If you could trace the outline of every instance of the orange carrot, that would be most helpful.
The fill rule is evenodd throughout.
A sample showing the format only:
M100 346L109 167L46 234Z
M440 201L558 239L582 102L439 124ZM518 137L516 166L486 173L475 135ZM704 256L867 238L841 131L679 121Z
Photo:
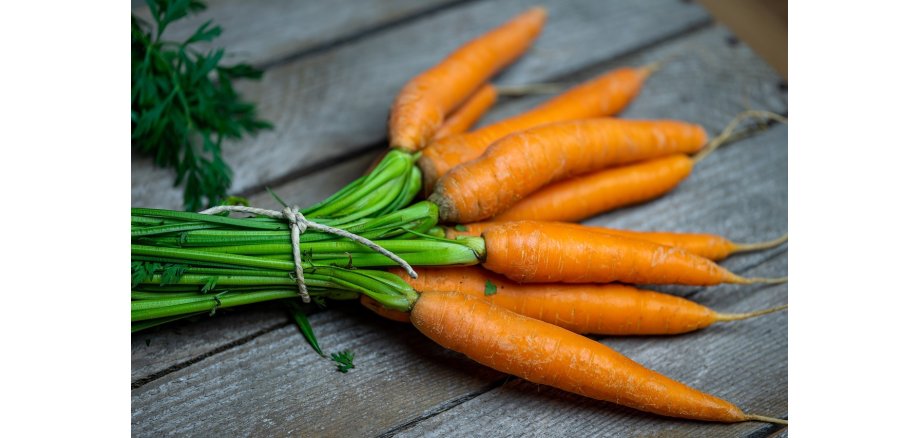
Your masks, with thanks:
M364 307L385 318L400 322L409 322L409 313L383 307L380 303L367 296L362 294L360 297L360 302ZM407 276L406 278L412 278Z
M701 126L683 122L663 120L655 121L598 118L556 123L542 126L508 136L491 145L485 154L475 160L456 167L438 181L429 199L439 206L441 219L448 222L466 223L487 219L510 207L519 200L552 182L619 164L634 162L677 153L687 153L699 150L706 142L707 135Z
M409 81L398 94L391 108L389 123L389 134L391 147L414 151L424 148L444 121L445 116L465 100L490 77L524 53L540 32L546 18L546 10L536 6L487 33L463 45L438 64Z
M785 282L785 279L743 278L723 268L712 261L679 248L666 246L647 241L576 228L568 224L527 221L499 223L483 232L482 237L485 242L485 257L482 266L518 282L608 283L615 281L636 284L662 284L713 285L723 283L747 284L757 282L772 283Z
M493 220L538 220L576 222L613 209L654 199L672 190L689 176L695 164L729 139L740 120L754 116L765 117L785 123L785 118L765 111L746 111L735 118L706 148L693 158L679 154L629 165L607 169L551 184L533 193L496 216Z
M558 226L567 226L607 234L649 241L662 245L682 248L689 252L708 259L716 261L722 260L735 253L754 251L775 247L787 241L786 235L770 241L751 243L736 243L718 235L701 233L685 233L654 231L638 231L617 229L558 222ZM454 227L445 227L446 237L452 239L458 236L479 236L489 228L506 221L495 221L491 222L481 222L463 225L461 231Z
M724 314L680 297L618 284L588 285L558 284L518 284L476 266L447 268L417 268L418 278L413 280L401 270L390 271L402 278L419 293L440 292L457 292L477 297L519 314L544 321L580 334L629 335L674 335L699 330L717 322L742 320L782 309L786 306L754 312L738 314Z
M551 184L531 194L501 213L495 216L493 220L519 220L523 219L552 221L577 222L613 209L650 200L667 193L674 188L690 174L693 168L693 160L682 153L629 165L610 168Z
M485 84L471 96L471 97L452 113L436 132L432 140L436 140L447 137L460 134L465 132L482 117L485 112L495 104L498 94L494 85L490 84Z
M495 141L507 135L549 123L613 115L621 111L638 93L646 77L658 67L654 65L637 68L622 68L612 71L580 85L529 111L468 133L434 142L424 150L417 163L423 172L426 193L430 193L436 181L454 167L477 158Z
M551 324L514 313L478 298L459 293L422 293L411 312L411 322L418 330L441 346L464 354L474 361L502 372L514 375L535 383L546 385L592 398L612 402L655 414L691 419L722 422L765 421L786 424L784 420L746 414L738 407L717 397L699 391L647 368L600 343Z

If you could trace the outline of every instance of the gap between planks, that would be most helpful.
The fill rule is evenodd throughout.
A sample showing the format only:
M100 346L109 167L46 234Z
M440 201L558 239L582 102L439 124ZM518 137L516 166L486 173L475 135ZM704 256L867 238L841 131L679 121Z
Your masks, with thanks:
M397 27L467 4L477 2L482 0L455 0L450 2L414 12L391 21L382 23L344 35L316 45L300 49L283 56L256 64L256 67L266 71L278 67L313 56L322 54L352 43L358 42Z

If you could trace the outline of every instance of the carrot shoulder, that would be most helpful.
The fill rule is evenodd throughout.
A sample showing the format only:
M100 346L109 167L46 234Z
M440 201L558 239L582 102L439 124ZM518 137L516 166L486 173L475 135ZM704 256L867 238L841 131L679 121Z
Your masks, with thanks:
M507 135L545 124L564 121L606 116L617 114L629 104L639 92L644 81L654 68L647 66L638 68L625 67L614 70L577 86L531 110L465 134L435 141L423 151L418 163L423 172L426 192L430 192L437 180L455 166L472 160L478 157L495 141Z
M475 160L456 167L438 181L429 200L439 205L441 219L447 222L467 223L487 219L505 210L528 195L553 182L619 164L635 162L677 153L689 153L698 150L706 143L707 136L702 126L684 122L664 120L651 121L598 118L556 123L535 128L505 137L489 147L485 154Z
M546 18L546 10L539 7L529 10L485 34L463 45L438 64L409 81L398 94L391 108L389 123L389 134L391 147L414 151L424 148L442 124L446 115L465 100L490 77L524 53L540 32Z
M778 283L786 279L744 278L730 272L712 261L678 248L658 244L653 242L581 229L566 224L526 221L499 223L483 232L486 250L482 266L518 282L608 283L613 281L637 284L661 284L712 285L724 283L747 284L757 282Z
M480 299L459 293L435 293L423 293L411 311L411 321L422 333L444 347L464 354L473 360L494 369L520 377L532 382L662 415L707 421L738 422L754 419L729 402L697 390L647 368L600 343L551 324L520 315Z

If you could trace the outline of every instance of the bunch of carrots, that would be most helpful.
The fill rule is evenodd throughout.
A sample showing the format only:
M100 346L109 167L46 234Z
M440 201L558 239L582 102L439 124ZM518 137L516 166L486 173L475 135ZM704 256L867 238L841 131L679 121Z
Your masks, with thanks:
M547 18L543 8L533 8L458 48L441 62L409 81L394 99L389 120L390 150L371 171L324 201L299 211L308 219L370 239L417 269L382 269L398 262L350 239L307 230L299 235L308 299L356 299L381 316L408 322L439 344L487 366L541 384L667 416L721 422L760 421L786 423L781 419L749 414L729 402L687 386L647 368L584 335L664 335L691 332L719 322L739 320L781 310L785 307L726 315L682 298L637 288L628 284L714 285L724 283L785 282L781 279L743 278L715 263L734 253L768 248L784 243L785 237L754 244L739 244L716 235L618 230L580 225L575 222L615 208L652 199L672 190L691 173L695 163L729 140L741 119L765 114L748 112L711 140L701 125L675 120L629 120L612 118L637 96L645 79L660 65L616 69L577 86L525 113L467 132L494 103L499 92L488 80L527 51L539 34ZM132 318L136 330L228 306L277 299L297 298L287 221L262 217L242 218L135 208L132 212ZM428 200L414 202L422 191Z

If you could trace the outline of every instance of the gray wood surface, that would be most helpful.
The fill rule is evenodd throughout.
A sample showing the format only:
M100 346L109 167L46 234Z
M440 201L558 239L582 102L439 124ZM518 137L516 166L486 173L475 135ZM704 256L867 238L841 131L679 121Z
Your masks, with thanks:
M189 37L203 24L209 20L222 28L223 32L212 44L201 44L202 49L224 48L226 63L244 62L262 66L278 63L286 58L313 51L332 44L340 44L354 39L365 38L374 32L398 24L403 20L415 18L463 1L451 0L351 0L346 4L336 0L266 0L258 1L236 0L206 0L207 9L170 25L164 35L167 40L182 41ZM145 3L133 7L133 12L141 19L152 22L150 12Z
M465 40L493 27L530 6L529 0L505 0L464 4L379 33L372 38L364 39L269 69L259 83L241 82L242 93L257 104L262 116L275 124L275 130L225 146L225 159L235 172L232 192L246 193L291 172L322 166L330 160L340 159L383 142L389 105L398 89L412 76L436 63ZM549 10L550 17L543 33L527 56L504 73L499 82L515 84L541 82L574 72L601 61L636 50L657 40L685 31L710 20L700 7L673 1L648 2L639 0L604 2L589 0L549 0L541 3ZM151 159L134 156L132 160L132 206L181 208L181 190L172 186L172 171L154 168Z
M708 424L665 419L543 387L503 375L435 345L408 326L386 321L353 304L340 304L310 317L325 351L355 350L357 368L345 375L335 372L331 362L317 357L278 307L264 306L132 335L132 434L138 436L280 435L333 436L597 435L618 436L785 436L786 429L753 423L734 425ZM268 184L287 201L306 205L323 197L360 174L377 153L374 144L382 140L385 109L400 82L422 67L442 55L421 54L423 50L449 50L437 32L476 33L469 21L483 16L498 22L521 3L479 2L457 6L270 70L281 84L263 104L288 121L263 139L261 154L288 156L289 166L267 171L255 162L252 188ZM509 84L549 80L576 82L614 67L674 57L649 83L624 116L635 118L677 118L701 123L714 134L738 112L748 107L786 112L786 97L777 76L743 44L729 44L724 28L698 25L709 20L694 6L676 2L628 3L607 6L576 2L565 14L569 32L546 33L532 53L500 79ZM587 222L625 228L715 232L742 242L773 238L787 232L787 128L776 125L756 136L724 147L698 165L693 175L672 193L649 203L599 216ZM676 337L598 338L604 343L657 370L737 403L748 412L785 417L787 410L787 314L780 313ZM746 311L787 303L787 287L777 286L662 287L658 289L686 296L721 311ZM731 258L722 264L740 274L754 276L786 276L786 246ZM172 177L142 170L137 180L132 172L132 205L150 205L158 199ZM393 59L382 72L404 78L359 84L354 78L370 65L356 58L387 46ZM496 118L526 109L547 96L503 100L489 117ZM644 33L655 19L654 31L613 50L598 47L596 38L622 39L624 28ZM343 83L347 85L317 90L307 104L292 95L320 71L320 84ZM431 32L433 43L411 41L417 52L393 53L395 41L417 32ZM253 205L272 207L274 201L259 190L251 189ZM314 102L318 100L344 109L337 115ZM544 48L576 52L601 50L587 55L545 52ZM602 21L621 28L588 31ZM550 24L562 19L551 4ZM347 150L348 162L335 159ZM291 156L294 143L304 149ZM374 87L391 88L387 96ZM565 58L553 66L553 56Z

